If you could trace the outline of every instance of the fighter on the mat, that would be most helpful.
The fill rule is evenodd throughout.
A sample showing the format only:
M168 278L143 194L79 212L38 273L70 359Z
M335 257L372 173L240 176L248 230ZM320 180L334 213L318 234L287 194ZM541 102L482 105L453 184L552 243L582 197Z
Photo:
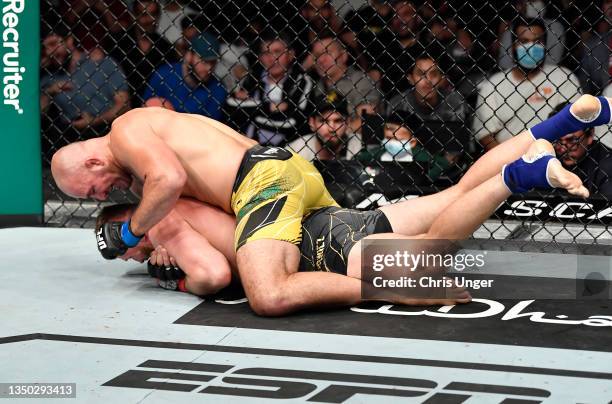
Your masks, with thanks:
M224 125L203 117L150 108L133 110L116 120L109 135L64 147L53 157L52 168L55 179L62 190L74 196L106 199L113 186L127 188L132 182L142 184L142 200L129 221L106 223L102 228L102 253L108 258L115 258L137 243L144 234L169 213L180 196L190 196L237 215L236 241L238 274L252 308L261 315L278 315L308 307L354 304L361 300L361 280L331 272L298 272L302 217L318 208L335 205L315 168L297 156L279 148L263 148ZM553 156L553 147L545 141L533 143L534 139L555 140L578 129L610 123L610 105L607 99L584 95L575 103L554 116L495 148L476 162L458 184L439 193L390 206L384 212L395 232L375 236L390 238L466 238L503 201L513 192L525 192L536 187L561 187L576 195L587 196L588 192L576 176L564 170ZM358 247L349 259L360 259ZM220 167L228 167L226 176L220 173Z

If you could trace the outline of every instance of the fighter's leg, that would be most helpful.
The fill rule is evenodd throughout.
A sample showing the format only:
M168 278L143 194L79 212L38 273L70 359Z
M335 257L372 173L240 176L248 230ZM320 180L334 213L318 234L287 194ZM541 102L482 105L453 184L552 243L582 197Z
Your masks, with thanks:
M268 316L278 316L309 307L319 307L340 306L356 304L361 301L361 280L329 272L297 272L300 255L298 248L291 243L270 239L261 239L248 242L237 251L237 262L241 281L252 309L259 315Z
M604 98L597 98L590 95L583 95L560 115L558 114L540 124L534 126L533 130L525 131L489 151L474 163L462 178L458 184L439 193L387 206L381 208L389 220L395 232L406 235L415 235L427 232L435 219L452 203L462 195L498 174L502 167L523 155L534 142L534 136L541 137L545 134L552 140L557 139L576 130L577 125L596 126L610 120L608 111L606 118L606 104L601 102ZM572 121L568 115L570 111L576 121Z
M433 223L427 234L428 238L464 239L472 235L475 230L494 212L496 208L514 192L526 192L535 187L541 188L548 187L565 188L569 193L586 198L588 193L581 180L574 174L564 169L559 161L554 158L554 148L550 142L540 139L532 143L523 157L504 167L501 175L497 174L464 195L446 209Z
M499 173L463 195L448 207L436 218L427 232L410 237L393 234L374 234L367 238L442 239L466 239L492 214L499 205L510 196L512 192L506 183L511 182L510 186L517 192L524 192L534 184L546 187L565 188L569 193L583 197L588 196L588 192L576 175L564 169L557 159L551 158L554 154L554 149L551 143L544 140L539 140L532 143L523 157L508 165L503 173L506 178ZM360 255L360 242L350 250L347 275L360 277L361 260Z
M577 130L609 123L610 119L610 112L609 99L586 94L553 116L494 148L477 160L461 179L458 185L464 190L470 190L499 173L502 166L517 159L527 151L535 139L543 139L553 142L564 136Z

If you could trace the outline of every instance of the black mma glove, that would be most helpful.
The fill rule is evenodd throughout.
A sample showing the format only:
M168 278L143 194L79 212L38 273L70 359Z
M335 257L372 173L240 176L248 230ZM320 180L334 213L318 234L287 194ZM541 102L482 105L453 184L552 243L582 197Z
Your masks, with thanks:
M182 269L175 265L171 265L167 266L153 264L149 259L147 266L148 272L150 276L159 280L161 287L161 282L166 281L177 281L181 279L185 278L186 275Z
M105 259L114 259L124 254L128 248L135 247L142 238L133 234L130 229L130 221L125 222L107 222L102 226L96 235L98 250Z

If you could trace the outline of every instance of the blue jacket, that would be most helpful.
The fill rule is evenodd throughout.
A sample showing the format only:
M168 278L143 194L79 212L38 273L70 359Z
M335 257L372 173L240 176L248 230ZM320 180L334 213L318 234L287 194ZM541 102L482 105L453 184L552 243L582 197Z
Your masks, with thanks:
M225 89L218 79L212 77L206 82L195 88L190 87L184 80L182 73L182 62L164 65L160 67L152 74L143 96L144 100L148 99L155 96L164 98L171 102L176 111L199 114L215 119L220 120L222 116L222 110L227 94Z

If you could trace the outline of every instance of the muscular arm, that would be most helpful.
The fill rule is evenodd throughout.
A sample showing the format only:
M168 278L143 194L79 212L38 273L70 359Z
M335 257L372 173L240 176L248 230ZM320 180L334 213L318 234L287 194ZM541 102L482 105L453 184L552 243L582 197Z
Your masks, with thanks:
M116 120L111 131L110 142L111 151L119 164L130 172L143 183L142 198L131 219L130 229L136 235L142 235L148 231L163 218L168 214L183 191L186 181L187 175L181 163L176 155L160 137L156 135L146 120L146 113L137 110L128 113Z
M229 285L231 278L230 264L225 256L211 245L207 239L197 232L176 212L173 211L149 231L149 237L155 246L162 245L176 261L178 266L186 273L185 286L190 293L201 296L214 293Z

